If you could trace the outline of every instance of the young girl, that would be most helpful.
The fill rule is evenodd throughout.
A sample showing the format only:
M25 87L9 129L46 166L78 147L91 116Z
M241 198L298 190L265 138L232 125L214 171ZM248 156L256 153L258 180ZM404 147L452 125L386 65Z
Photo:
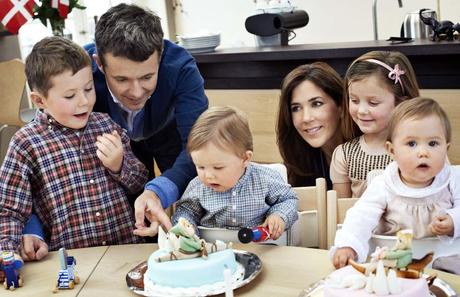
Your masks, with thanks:
M419 96L418 86L414 72L410 63L406 56L398 52L373 51L365 54L354 61L347 71L345 78L345 95L343 115L343 126L344 136L349 139L354 139L336 148L333 154L330 170L330 174L334 189L339 197L360 197L366 188L368 173L373 170L384 170L391 160L384 148L385 139L387 132L388 121L393 110L399 103L407 99Z
M350 258L357 259L362 262L366 260L369 247L368 242L374 229L377 234L393 235L400 230L412 229L414 238L421 238L436 235L442 240L448 242L460 235L460 168L451 166L446 162L447 152L451 138L451 127L447 116L437 102L431 99L423 98L416 98L402 103L395 109L389 123L389 132L385 146L390 155L395 161L389 164L382 175L375 177L361 198L347 213L342 229L337 232L335 240L335 245L332 249L334 267L338 268L346 265Z
M329 175L329 170L332 154L335 148L345 141L339 124L341 116L343 91L343 81L339 74L327 64L322 62L315 63L298 66L285 77L282 84L277 125L277 141L280 153L287 168L289 183L293 186L313 186L317 177L323 177L327 180L328 189L332 189L332 185Z
M273 170L258 164L251 163L253 146L252 137L247 120L239 111L230 107L212 107L203 113L198 119L192 128L188 139L187 148L197 169L198 176L190 182L183 195L177 204L176 211L173 217L173 224L177 223L180 217L186 218L191 224L214 228L214 227L236 229L261 225L267 226L272 239L276 239L297 220L297 197L291 187L282 178L280 174Z

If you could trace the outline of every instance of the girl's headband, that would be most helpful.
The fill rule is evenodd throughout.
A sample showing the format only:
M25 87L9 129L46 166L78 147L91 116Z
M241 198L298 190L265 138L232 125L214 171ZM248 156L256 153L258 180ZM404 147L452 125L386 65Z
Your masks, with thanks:
M365 61L377 64L385 68L390 71L389 72L388 76L392 81L393 79L395 84L399 83L401 86L402 91L404 94L404 87L401 79L400 76L405 74L405 71L399 68L399 64L396 64L393 69L387 64L379 60L373 59L367 59L363 61Z

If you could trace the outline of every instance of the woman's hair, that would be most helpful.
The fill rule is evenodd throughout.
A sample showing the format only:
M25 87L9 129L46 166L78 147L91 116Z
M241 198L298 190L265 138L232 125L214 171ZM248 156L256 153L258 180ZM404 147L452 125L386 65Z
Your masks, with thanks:
M439 104L435 100L428 98L418 97L411 100L405 101L398 105L392 113L389 123L388 128L387 141L392 141L397 125L403 121L409 119L419 120L427 117L433 115L437 116L440 120L444 128L445 137L447 143L451 143L451 125L448 116Z
M187 149L189 153L197 150L210 143L212 143L225 150L234 152L236 155L241 156L247 151L253 151L253 141L246 116L236 108L227 106L215 106L208 109L199 117L193 126L188 137Z
M371 51L357 58L349 67L346 73L344 81L344 108L342 109L343 119L342 131L346 139L354 138L362 134L358 127L349 114L349 87L351 83L362 80L371 76L376 76L379 80L394 96L396 105L407 99L415 98L419 96L419 88L414 71L410 62L404 54L396 51Z
M298 186L305 185L305 181L314 177L319 177L323 175L322 170L314 160L321 157L321 148L313 148L305 141L297 131L293 124L291 108L292 94L295 88L305 81L309 81L322 90L333 99L335 103L338 107L342 106L342 95L343 89L342 80L339 74L327 64L322 62L315 62L315 63L299 66L290 72L284 79L282 83L277 124L276 130L278 147L282 158L288 170L288 178L290 183L294 186Z

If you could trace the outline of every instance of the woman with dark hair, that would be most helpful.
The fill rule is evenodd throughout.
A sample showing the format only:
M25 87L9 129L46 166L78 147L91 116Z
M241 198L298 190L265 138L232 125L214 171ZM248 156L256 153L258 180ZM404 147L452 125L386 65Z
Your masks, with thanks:
M277 141L280 153L288 170L288 180L292 186L310 186L315 184L315 179L319 177L325 177L329 189L333 188L329 175L330 160L335 147L345 141L340 125L343 91L343 82L339 74L327 64L322 62L316 62L311 64L301 65L289 73L284 79L282 84L277 125Z

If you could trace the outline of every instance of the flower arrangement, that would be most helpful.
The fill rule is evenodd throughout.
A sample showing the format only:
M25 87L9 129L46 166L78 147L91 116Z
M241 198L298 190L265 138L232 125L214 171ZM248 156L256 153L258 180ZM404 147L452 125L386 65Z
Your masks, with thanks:
M47 26L47 20L49 20L52 29L53 35L58 36L63 36L63 32L65 25L65 20L67 16L74 8L83 10L87 8L77 3L80 0L40 0L40 6L35 6L34 11L33 18L41 21L43 25Z

